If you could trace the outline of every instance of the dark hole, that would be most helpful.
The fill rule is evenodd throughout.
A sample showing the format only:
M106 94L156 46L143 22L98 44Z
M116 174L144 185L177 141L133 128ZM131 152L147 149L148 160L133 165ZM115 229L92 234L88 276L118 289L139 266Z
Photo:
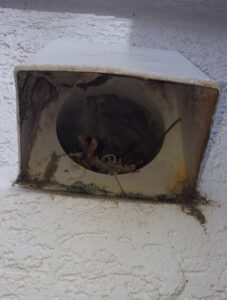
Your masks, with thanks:
M59 113L57 121L57 136L62 147L69 157L77 163L90 170L107 174L121 174L133 172L141 168L153 160L162 147L164 136L164 127L162 117L156 108L149 110L129 98L121 97L112 94L106 95L92 96L80 100L72 99L67 100L62 107Z

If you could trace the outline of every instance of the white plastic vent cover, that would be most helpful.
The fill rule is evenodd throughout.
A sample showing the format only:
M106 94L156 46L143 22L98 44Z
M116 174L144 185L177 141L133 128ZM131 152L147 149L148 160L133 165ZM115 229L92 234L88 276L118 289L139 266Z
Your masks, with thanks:
M26 64L16 68L15 75L17 90L20 145L20 168L18 181L22 184L49 190L83 193L102 196L111 196L146 199L175 200L184 195L194 193L201 159L208 137L214 111L218 96L218 89L215 83L177 52L129 47L100 45L64 40L59 40L46 47Z

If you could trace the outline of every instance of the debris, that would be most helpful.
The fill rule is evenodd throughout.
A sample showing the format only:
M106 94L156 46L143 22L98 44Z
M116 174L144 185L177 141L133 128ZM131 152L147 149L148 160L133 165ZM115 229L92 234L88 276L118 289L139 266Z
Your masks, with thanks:
M85 159L83 162L87 168L90 168L92 163L93 157L98 144L96 140L97 139L93 137L91 140L91 142L88 148Z

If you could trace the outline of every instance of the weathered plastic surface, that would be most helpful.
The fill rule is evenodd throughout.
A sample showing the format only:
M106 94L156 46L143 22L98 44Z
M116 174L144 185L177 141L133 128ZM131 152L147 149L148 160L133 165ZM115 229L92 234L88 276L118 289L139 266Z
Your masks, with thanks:
M39 188L91 194L102 196L121 196L135 198L165 200L180 200L182 195L194 193L201 159L209 134L210 127L218 96L218 86L180 54L172 51L146 49L131 47L112 46L83 43L79 43L75 41L59 40L49 45L32 58L27 64L16 68L15 73L18 97L18 115L20 142L20 167L19 182ZM59 140L56 129L58 117L64 104L72 98L79 102L91 95L116 94L130 99L151 113L156 109L161 115L165 131L178 120L174 127L165 135L163 143L154 159L138 170L119 175L118 173L101 174L76 162L64 150Z

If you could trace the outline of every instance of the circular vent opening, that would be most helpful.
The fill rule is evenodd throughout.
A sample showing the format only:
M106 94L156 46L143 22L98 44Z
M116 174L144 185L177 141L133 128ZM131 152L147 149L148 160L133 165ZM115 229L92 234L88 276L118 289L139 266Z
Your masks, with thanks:
M119 96L112 94L105 94L96 96L89 96L83 99L77 100L72 98L67 100L63 105L59 113L57 121L57 136L62 147L69 157L77 163L85 168L99 173L108 174L123 174L133 172L141 168L153 160L160 150L162 146L164 137L164 124L160 113L155 106L148 110L143 106L128 98Z

